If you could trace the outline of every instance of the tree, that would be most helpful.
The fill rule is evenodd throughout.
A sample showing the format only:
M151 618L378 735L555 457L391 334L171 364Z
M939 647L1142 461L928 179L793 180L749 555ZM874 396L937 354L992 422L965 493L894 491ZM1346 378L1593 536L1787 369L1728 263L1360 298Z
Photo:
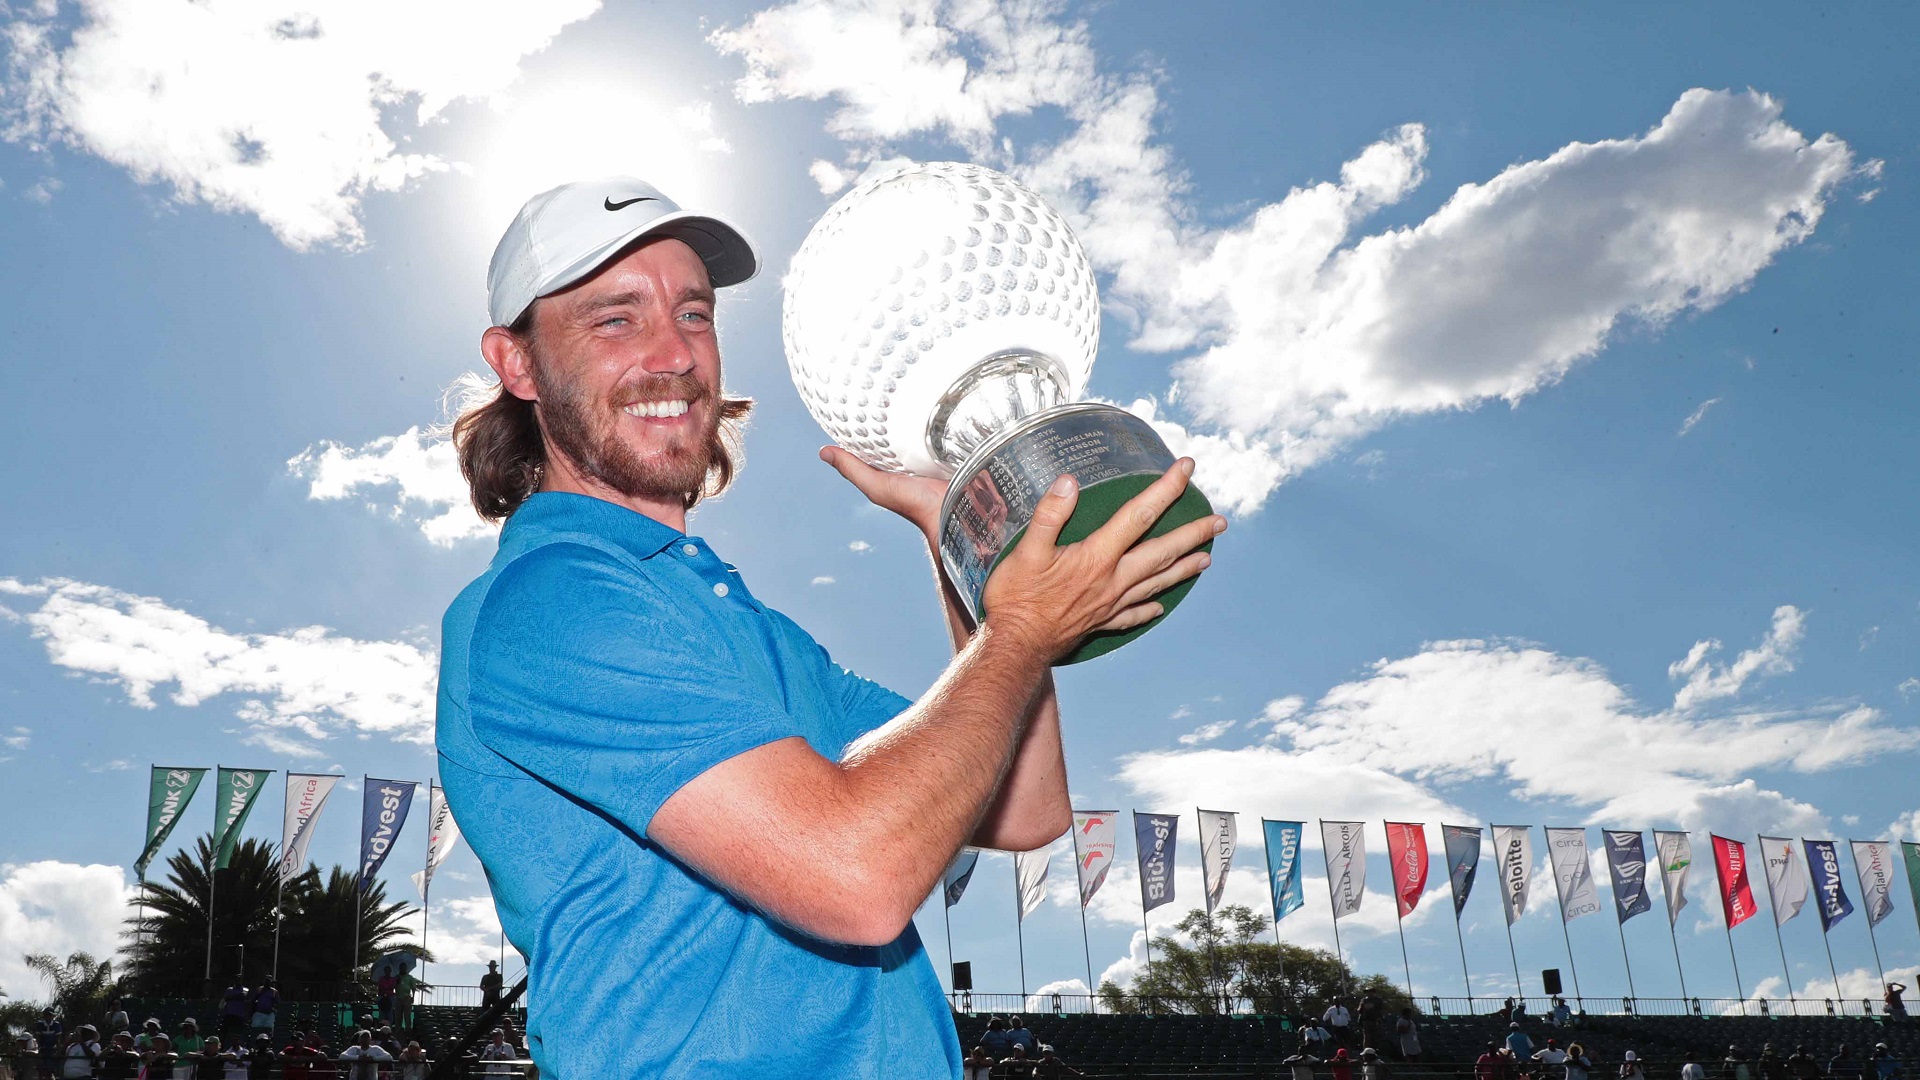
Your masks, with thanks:
M111 960L96 960L89 952L72 952L63 962L48 954L28 954L23 957L26 966L40 975L47 985L49 996L43 1004L20 1001L0 1001L0 1029L29 1028L44 1008L52 1008L68 1029L89 1021L103 1029L110 1002L120 994L120 987L113 974Z
M324 889L317 886L303 893L298 913L290 913L282 928L281 971L284 978L317 983L344 983L360 980L378 957L398 946L411 953L423 953L415 943L400 944L410 933L409 920L418 920L417 910L402 902L388 903L384 883L376 880L364 896L356 893L357 875L336 865L330 872ZM358 952L355 956L356 919L358 923Z

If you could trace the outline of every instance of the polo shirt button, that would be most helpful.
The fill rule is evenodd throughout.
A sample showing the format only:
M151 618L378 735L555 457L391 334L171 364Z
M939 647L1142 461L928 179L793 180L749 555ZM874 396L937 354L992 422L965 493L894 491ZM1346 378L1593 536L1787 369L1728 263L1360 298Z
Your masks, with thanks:
M725 582L713 584L713 591L716 596L721 597L726 597L729 593L729 587Z
M683 553L688 556L694 556L698 554L699 550L695 544L687 543L681 549Z

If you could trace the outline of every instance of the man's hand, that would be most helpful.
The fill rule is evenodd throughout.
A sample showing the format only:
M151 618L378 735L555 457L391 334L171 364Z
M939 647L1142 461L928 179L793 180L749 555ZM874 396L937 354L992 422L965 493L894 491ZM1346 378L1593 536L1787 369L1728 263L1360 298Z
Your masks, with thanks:
M877 469L844 448L830 445L821 449L819 457L838 471L875 505L898 514L916 526L937 550L939 513L948 485L945 480Z

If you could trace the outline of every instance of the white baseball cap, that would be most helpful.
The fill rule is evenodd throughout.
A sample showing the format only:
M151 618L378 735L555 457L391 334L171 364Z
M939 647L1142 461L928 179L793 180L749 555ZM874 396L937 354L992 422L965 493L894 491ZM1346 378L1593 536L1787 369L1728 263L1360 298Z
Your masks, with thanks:
M633 177L617 176L565 184L532 197L523 205L497 245L488 270L488 313L494 325L512 325L537 298L555 293L592 275L608 260L635 241L648 236L670 236L686 242L704 262L715 289L740 283L754 277L760 265L750 244L736 227L716 216L683 210L655 187Z

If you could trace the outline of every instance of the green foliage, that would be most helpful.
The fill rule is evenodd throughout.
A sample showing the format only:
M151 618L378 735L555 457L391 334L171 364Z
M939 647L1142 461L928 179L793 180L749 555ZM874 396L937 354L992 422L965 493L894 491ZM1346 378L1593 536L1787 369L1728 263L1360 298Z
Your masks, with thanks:
M0 1030L10 1035L16 1030L28 1030L44 1008L52 1007L68 1028L89 1022L103 1029L110 1002L120 994L110 960L97 960L87 952L74 952L62 962L49 954L28 954L23 957L26 966L41 976L49 992L43 1002L11 1001L0 1002Z

